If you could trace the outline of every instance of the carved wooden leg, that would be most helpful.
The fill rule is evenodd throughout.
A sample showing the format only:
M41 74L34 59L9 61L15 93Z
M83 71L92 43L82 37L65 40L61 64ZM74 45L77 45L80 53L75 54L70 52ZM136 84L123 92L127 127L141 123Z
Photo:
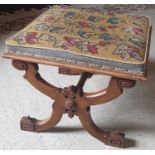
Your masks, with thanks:
M63 114L64 114L65 110L64 112L64 107L58 103L54 102L53 105L53 111L50 117L46 119L42 120L38 120L34 118L28 117L30 116L26 117L23 117L21 120L20 125L22 130L29 131L44 131L54 127L61 119Z
M119 133L102 130L98 127L96 125L93 121L90 114L90 108L88 107L82 106L86 104L81 100L81 101L80 103L79 101L79 108L78 115L81 122L81 123L86 130L94 137L98 139L102 142L108 145L120 147L124 147L124 144L125 140L124 135L123 133Z
M54 86L50 84L43 79L42 78L38 72L39 69L37 64L36 64L25 62L18 61L14 60L13 62L13 66L17 69L21 70L25 70L26 74L25 72L24 78L30 82L34 87L46 95L55 100L55 101L53 104L53 111L50 117L46 119L42 120L38 120L34 118L29 117L23 117L21 120L20 125L22 130L29 131L40 131L47 130L50 128L54 127L60 120L63 114L64 112L65 114L65 107L63 103L64 102L61 89Z
M132 87L135 85L135 81L130 80L126 80L112 77L109 83L109 84L108 88L94 93L84 93L83 96L79 95L77 96L78 110L78 115L82 125L90 134L104 143L108 145L120 147L124 147L125 145L125 136L123 133L117 132L113 132L102 130L98 127L96 125L93 121L90 114L90 106L95 104L99 104L107 102L117 97L122 94L124 86L125 87ZM84 81L82 86L83 88L84 83ZM80 79L79 83L81 81Z

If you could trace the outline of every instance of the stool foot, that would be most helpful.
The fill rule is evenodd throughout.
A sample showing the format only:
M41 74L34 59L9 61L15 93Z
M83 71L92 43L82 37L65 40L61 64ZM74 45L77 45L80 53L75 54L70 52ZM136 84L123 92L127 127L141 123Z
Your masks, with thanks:
M119 147L123 148L124 146L125 148L125 135L122 133L116 132L112 132L104 130L102 130L94 123L92 119L89 111L84 109L84 107L82 111L81 109L79 112L79 118L81 122L81 123L83 126L88 132L89 133L94 137L96 138L102 142L107 145Z
M24 117L21 119L20 124L21 129L25 131L44 131L49 130L49 129L54 127L61 119L63 114L64 114L64 108L56 102L55 101L53 105L52 108L53 106L53 111L51 116L49 118L41 120L38 120L34 118L29 117L31 116Z
M105 142L106 145L114 146L124 148L125 146L125 134L124 133L116 132L110 132L108 138L108 142Z
M20 126L21 130L28 131L35 131L35 125L37 121L37 119L33 118L32 118L29 116L25 116L21 119L20 124Z

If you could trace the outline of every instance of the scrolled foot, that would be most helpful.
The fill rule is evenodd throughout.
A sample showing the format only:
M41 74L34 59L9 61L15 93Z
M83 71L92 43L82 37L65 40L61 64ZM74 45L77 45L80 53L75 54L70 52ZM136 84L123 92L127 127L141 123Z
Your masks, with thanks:
M124 133L116 132L109 132L109 134L107 138L108 138L108 141L104 144L112 146L121 147L121 148L125 147L125 137Z
M27 131L35 131L35 125L37 121L37 119L33 118L32 118L29 116L25 117L25 116L21 119L20 124L21 131L22 130Z

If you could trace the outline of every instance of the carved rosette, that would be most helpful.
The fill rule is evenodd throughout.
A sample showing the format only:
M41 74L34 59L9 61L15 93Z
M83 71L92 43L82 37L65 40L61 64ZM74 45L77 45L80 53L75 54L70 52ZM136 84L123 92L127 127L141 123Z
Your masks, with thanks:
M65 99L65 103L63 104L65 104L66 112L67 112L69 117L71 118L76 114L77 110L77 106L78 104L76 99L78 94L80 94L81 97L82 93L82 90L80 90L75 86L68 86L70 87L65 87L63 91Z

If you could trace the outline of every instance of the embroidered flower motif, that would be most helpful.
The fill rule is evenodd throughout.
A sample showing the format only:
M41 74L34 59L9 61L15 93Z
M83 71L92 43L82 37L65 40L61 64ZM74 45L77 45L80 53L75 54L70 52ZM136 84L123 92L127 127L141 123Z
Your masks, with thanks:
M145 16L141 16L131 15L133 22L133 23L137 23L136 24L144 26L146 24L147 24L148 21L147 21Z
M55 40L55 37L48 34L41 34L39 37L40 40L47 41L51 41L51 42Z
M118 26L116 25L109 25L108 28L114 31Z
M143 29L141 28L135 27L131 27L125 28L124 26L123 31L131 34L132 35L141 35L141 37L144 33Z
M105 39L103 40L107 41L110 40L108 41L113 40L118 40L120 38L117 36L106 33L104 33L100 35L99 38L101 39Z
M77 43L77 47L81 49L83 53L84 52L86 52L84 53L89 52L93 54L97 54L98 52L97 51L97 47L95 46L98 46L94 43L90 42L82 42L78 44Z
M95 35L96 34L92 32L88 33L90 32L78 31L80 32L76 32L78 33L80 37L85 38L89 38Z
M94 26L93 29L94 31L107 32L107 29L103 26Z
M71 12L66 13L64 16L65 17L73 17L77 14L76 13L71 11Z
M49 27L45 24L39 24L35 26L35 29L39 31L43 31L48 29Z
M42 17L38 19L38 21L43 22L47 22L52 23L56 21L55 18L54 18L50 16L44 16L46 17Z
M22 32L21 32L14 38L15 42L16 40L18 45L22 45L26 43L25 37L24 36L28 33L24 31Z
M80 22L78 23L81 27L86 28L90 28L90 24L86 22Z
M25 38L26 42L30 44L34 44L37 43L37 39L36 35L37 37L37 32L31 32L29 33L25 36Z
M101 46L106 46L115 44L115 42L107 41L109 42L105 41L100 41L98 44Z
M107 23L114 24L118 24L118 18L114 17L112 17L108 19L107 22Z
M62 40L60 40L56 39L53 46L57 48L62 48L66 50L70 48L69 47L70 45Z
M135 21L133 23L135 26L142 27L144 26L141 22Z
M75 46L76 45L80 42L82 42L80 40L72 37L66 37L68 36L64 37L64 38L71 46Z
M142 61L142 58L139 53L139 49L134 47L130 47L124 44L120 44L117 48L117 50L116 48L113 52L113 54L118 55L122 56L120 57L126 59L132 58L136 60Z
M129 37L129 42L133 43L133 44L142 48L146 48L145 47L144 41L140 40L140 39L135 37L131 37L130 39Z
M96 17L94 16L89 16L88 19L90 22L95 22L96 21Z
M60 34L64 33L68 30L66 28L62 27L58 27L60 26L56 27L50 27L49 30L50 32L54 32Z
M13 39L17 41L17 44L22 45L27 43L30 44L34 44L38 42L37 38L36 35L37 37L37 32L25 32L25 31L20 33Z

